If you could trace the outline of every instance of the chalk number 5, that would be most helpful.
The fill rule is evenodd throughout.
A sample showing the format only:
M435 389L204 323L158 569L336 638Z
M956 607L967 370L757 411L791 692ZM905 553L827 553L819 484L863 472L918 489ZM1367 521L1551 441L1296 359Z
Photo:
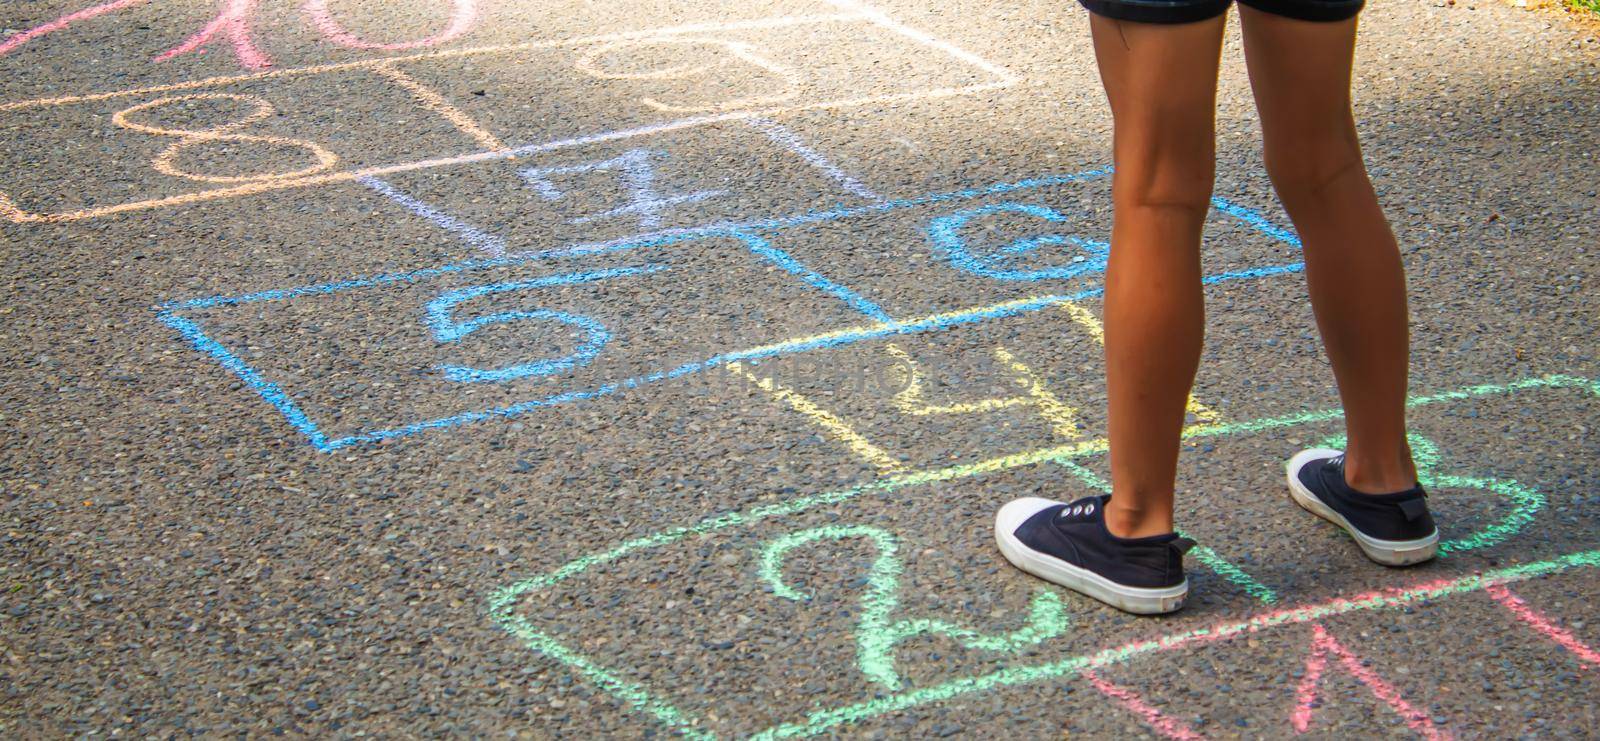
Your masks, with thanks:
M452 314L458 306L473 299L499 294L598 281L621 276L649 274L666 269L660 265L620 268L549 276L528 280L479 285L445 292L427 303L424 321L436 341L453 345L485 327L518 322L536 322L563 325L575 332L579 339L576 347L566 355L523 362L492 369L455 365L438 365L448 380L467 383L503 382L558 373L588 364L611 339L611 334L603 324L590 317L574 313L541 308L525 309L488 314L464 321L457 321Z

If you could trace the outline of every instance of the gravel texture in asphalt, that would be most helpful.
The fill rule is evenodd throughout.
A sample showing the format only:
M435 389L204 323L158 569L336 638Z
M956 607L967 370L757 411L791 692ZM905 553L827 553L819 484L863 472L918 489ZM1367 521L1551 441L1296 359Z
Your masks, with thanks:
M1600 734L1600 494L1593 471L1599 451L1600 43L1591 27L1485 0L1376 2L1365 11L1354 94L1366 157L1405 254L1414 324L1411 428L1446 543L1439 561L1399 572L1368 563L1343 535L1294 508L1283 490L1282 459L1341 433L1337 397L1305 297L1299 245L1266 180L1236 25L1230 29L1220 82L1217 203L1207 228L1208 335L1180 471L1179 527L1192 537L1190 605L1169 618L1133 618L1020 574L993 547L992 512L1015 496L1080 497L1106 486L1099 291L1110 221L1110 126L1081 9L1071 2L414 0L43 0L0 10L0 630L0 736L556 736L1176 737L1585 737Z

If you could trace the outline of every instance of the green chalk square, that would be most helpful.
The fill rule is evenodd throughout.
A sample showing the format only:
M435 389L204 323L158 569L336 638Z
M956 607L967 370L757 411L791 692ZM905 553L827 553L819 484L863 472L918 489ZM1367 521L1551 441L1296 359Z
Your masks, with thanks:
M1357 611L1391 608L1600 563L1600 542L1576 542L1595 527L1546 519L1538 539L1517 541L1534 552L1514 556L1496 550L1495 559L1464 554L1503 542L1535 519L1551 494L1509 472L1516 462L1478 456L1477 448L1497 449L1520 423L1540 436L1519 446L1543 456L1565 455L1559 430L1538 428L1537 404L1593 405L1600 383L1569 375L1471 387L1412 398L1413 428L1439 449L1418 451L1436 489L1479 489L1482 493L1457 509L1460 532L1445 527L1450 553L1438 564L1399 572L1358 565L1353 547L1329 552L1335 561L1295 582L1293 569L1262 568L1265 559L1224 541L1193 511L1185 521L1276 601L1207 564L1191 562L1191 587L1217 603L1198 602L1172 618L1137 620L1020 574L987 547L993 508L1010 496L1038 493L1040 478L1063 498L1090 493L1099 450L1029 451L989 462L892 476L845 490L784 499L642 536L499 590L490 597L490 618L533 650L565 664L640 717L689 736L812 736L885 714L984 691L1064 677L1165 649ZM1278 444L1317 445L1340 429L1338 411L1305 412L1191 431L1186 444L1194 448L1240 439L1256 444L1266 434L1282 435ZM1319 549L1348 546L1318 524L1300 520L1292 553L1324 558ZM621 578L582 579L595 568L647 551ZM1272 490L1281 518L1303 517ZM1281 553L1287 526L1281 533L1257 528L1260 540L1276 539ZM853 702L825 708L814 697L855 697ZM921 518L922 529L904 530L889 524Z

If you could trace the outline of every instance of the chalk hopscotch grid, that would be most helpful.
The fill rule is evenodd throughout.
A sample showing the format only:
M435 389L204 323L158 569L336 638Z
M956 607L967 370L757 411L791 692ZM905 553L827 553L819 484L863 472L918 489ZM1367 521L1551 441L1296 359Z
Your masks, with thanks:
M1475 489L1506 498L1512 506L1499 508L1506 516L1476 532L1440 542L1439 557L1447 558L1454 554L1493 545L1519 532L1547 504L1545 495L1513 480L1454 475L1438 471L1441 460L1436 444L1416 434L1408 434L1421 483L1430 490ZM1392 685L1361 665L1360 659L1343 648L1321 622L1313 622L1312 665L1332 649L1349 669L1414 730L1429 738L1450 738L1450 734L1441 732L1427 714L1416 711ZM1202 738L1180 720L1163 714L1132 689L1114 686L1087 668L1081 672L1091 685L1140 717L1150 727L1170 739ZM1508 603L1509 592L1503 586L1486 588L1485 592L1509 608L1518 619L1586 662L1596 655L1593 650L1523 604ZM1192 550L1200 562L1268 607L1279 600L1278 595L1236 565L1202 544ZM1300 687L1298 705L1290 720L1298 733L1306 732L1313 714L1317 692L1316 674L1309 663ZM1091 470L1070 460L1057 460L1090 488L1110 494L1112 486ZM1317 445L1343 449L1342 434Z
M943 53L990 76L990 81L961 86L789 105L769 105L682 118L661 123L549 141L331 173L265 179L240 185L141 201L55 213L34 213L21 208L4 191L0 191L0 215L15 223L55 223L94 218L125 212L385 176L416 170L502 160L551 151L663 133L723 122L766 119L787 112L951 97L1013 86L1020 79L1006 70L959 47L901 23L870 6L851 0L820 0L844 12L778 17L722 23L702 23L585 37L457 49L212 78L136 89L0 103L0 112L195 89L274 78L321 74L345 70L370 70L413 94L419 104L440 114L478 143L498 141L437 94L406 76L395 66L408 62L488 54L643 41L702 33L779 28L834 23L866 23Z
M1010 405L1018 401L1038 405L1042 394L1048 400L1039 410L1060 429L1064 424L1069 438L1078 437L1072 419L1077 410L1061 403L1029 368L1003 347L996 346L993 352L1031 389L1030 398L990 399L937 407L921 407L904 396L919 386L915 360L891 343L885 349L909 370L908 386L894 399L901 412L913 415L981 412L989 405ZM752 373L739 364L731 364L728 369L754 383L772 396L774 400L801 414L830 437L842 444L858 458L874 465L884 474L901 473L909 468L887 451L856 430L850 422L817 404L797 391ZM1253 597L1270 604L1278 600L1275 592L1205 545L1199 544L1191 551L1199 561ZM1110 494L1110 484L1091 470L1071 460L1056 460L1057 464L1091 489ZM1104 330L1098 319L1086 309L1076 304L1063 304L1062 308L1099 343L1104 343ZM1198 425L1221 424L1220 416L1191 396L1186 409L1196 417ZM1129 690L1118 688L1111 696L1132 706L1141 703ZM1113 687L1103 680L1094 680L1095 687Z
M1439 580L1399 590L1391 590L1290 610L1282 610L1236 624L1170 636L1153 641L1132 644L1046 666L997 673L1004 676L982 687L954 687L969 680L961 680L927 689L929 698L906 703L905 698L888 698L830 713L815 713L803 724L791 724L779 726L762 733L758 737L783 737L824 732L840 724L859 721L861 712L877 713L916 705L931 699L944 699L936 696L946 689L957 694L1000 686L1070 675L1073 671L1069 668L1057 673L1050 670L1076 661L1080 665L1076 672L1096 682L1092 669L1151 653L1200 642L1225 639L1241 633L1279 625L1306 622L1350 611L1394 607L1415 601L1479 590L1485 591L1512 610L1519 618L1552 636L1552 640L1577 653L1587 661L1594 661L1593 651L1579 643L1573 646L1574 639L1552 626L1504 588L1506 584L1540 575L1555 573L1575 568L1600 566L1600 551L1589 551L1527 565L1454 580ZM765 258L816 288L836 295L854 308L884 324L901 324L845 287L834 284L753 235L739 232L735 224L722 231L704 231L706 226L691 231L700 232L693 237L662 236L663 241L650 245L638 242L639 237L626 238L637 242L627 245L617 245L617 249L630 249L642 246L664 246L700 237L739 237L753 253ZM814 154L797 138L769 119L754 117L763 114L819 106L756 110L727 117L701 117L689 120L695 125L722 120L740 120L765 133L775 142L788 146L812 164L836 179L848 191L867 200L882 201L877 194ZM211 352L226 366L254 385L258 383L271 389L259 389L267 400L277 405L279 401L292 407L294 403L280 390L275 394L268 392L277 389L220 345L206 337L194 323L177 317L168 323L176 328L197 347ZM448 223L453 218L443 213L427 213L429 207L419 202L406 204L404 194L385 193L418 215L435 221L496 258L505 254L504 242L462 223ZM919 41L944 48L943 43L893 21L874 10L848 1L824 0L838 6L857 8L859 15L821 16L775 19L781 21L813 21L821 23L836 20L858 20L865 18ZM449 104L430 90L406 83L403 73L388 64L406 58L391 58L340 65L330 65L328 69L366 67L386 76L403 78L396 81L415 94L426 109L449 108ZM439 111L492 153L522 154L526 151L548 151L548 149L529 149L548 145L530 145L510 150L464 117L465 125L446 111ZM1249 209L1237 206L1219 198L1214 201L1218 211L1240 218L1277 238L1298 244L1293 235L1278 229ZM21 221L51 221L55 215L26 214L16 207L0 192L0 213ZM381 191L382 182L366 172L400 172L405 170L375 168L333 176L342 179L355 179ZM1560 376L1549 376L1539 380L1550 382L1545 389L1566 385L1589 386L1591 391L1600 392L1600 386L1589 380ZM973 62L1004 79L1010 78L1004 71L950 46L953 55ZM281 183L282 187L320 184L322 178L289 177ZM497 49L487 47L482 49L419 55L418 58L492 52ZM1540 387L1524 382L1504 385L1502 391ZM957 93L981 90L997 85L981 85L951 90ZM598 141L611 140L613 134L636 135L625 132L609 132L596 135ZM1069 455L1052 459L1066 466L1077 466ZM257 191L247 186L239 189L225 189L230 193L244 194ZM1087 455L1101 451L1092 447L1079 446L1079 451ZM850 102L872 102L895 99L903 96L875 98ZM0 105L1 110L42 101L28 101L21 104ZM654 126L633 130L645 134L657 132ZM1137 705L1143 701L1135 694L1125 701ZM1244 271L1227 278L1258 277L1263 275L1243 275ZM1262 421L1235 426L1242 431ZM698 729L679 727L691 735L698 735ZM657 30L640 34L659 35L670 30ZM580 144L589 143L588 137L571 140ZM283 70L283 74L306 72L308 70ZM1111 692L1101 686L1101 691L1112 694L1120 688L1111 687ZM277 76L271 73L238 79ZM818 106L844 105L849 103L830 102ZM1160 715L1152 708L1147 708L1147 714ZM1075 300L1086 295L1079 294L1064 300ZM428 161L454 165L442 159ZM80 96L86 98L110 97L117 94L102 96ZM564 141L548 148L567 146ZM578 655L579 664L590 664ZM632 699L625 690L621 693L625 699ZM1210 276L1206 281L1210 283L1220 276ZM676 121L665 125L677 129ZM190 85L185 83L170 88L182 88ZM976 678L980 684L990 677ZM525 44L510 48L535 46ZM796 342L792 340L779 345L786 345ZM130 95L140 91L125 91ZM606 671L596 666L596 671Z
M507 255L507 244L503 238L479 229L449 213L403 191L391 183L375 177L360 177L357 181L417 216L452 234L487 257L498 258ZM846 192L872 202L881 202L885 199L812 148L800 137L781 124L770 119L755 118L745 121L750 128L762 134L773 143L787 150L832 180ZM546 182L539 182L534 187L548 190L545 200L559 200L563 193ZM703 197L718 194L722 191L702 191L690 195L676 197L687 201L698 200ZM583 217L570 223L582 223L618 213L615 211ZM667 203L652 191L646 205L661 205ZM592 165L610 164L603 161Z
M1441 543L1441 556L1495 544L1520 530L1545 504L1545 496L1514 481L1440 474L1440 453L1431 441L1412 435L1411 443L1418 460L1418 477L1431 489L1477 489L1503 496L1512 504L1504 518L1474 533ZM854 429L849 422L809 400L804 395L744 370L740 365L728 368L750 380L846 446L852 453L888 474L904 473L908 468ZM1142 698L1136 690L1112 684L1089 668L1079 672L1092 687L1142 719L1147 726L1172 739L1201 738L1179 719L1168 716ZM1280 600L1276 592L1209 547L1199 543L1191 552L1203 565L1268 607ZM1382 679L1373 674L1362 679L1416 729L1432 730L1432 720L1418 714ZM1594 654L1590 648L1534 613L1525 616L1514 608L1520 619L1581 658ZM1092 490L1110 493L1110 484L1090 469L1071 459L1053 460ZM1103 342L1103 328L1088 310L1070 304L1063 307L1098 340ZM1191 399L1189 405L1201 425L1223 424L1216 414ZM877 650L872 652L873 672L894 675L893 660ZM1304 706L1296 714L1296 723L1309 724L1316 687L1310 686ZM971 402L944 408L944 412L974 412L990 401ZM901 351L900 360L912 366L910 388L916 388L915 362ZM1044 639L1044 633L1025 627L1022 635ZM1324 634L1326 642L1322 649L1338 644L1330 634ZM1344 442L1330 440L1320 446L1341 448ZM868 659L865 653L858 660L866 672ZM870 630L864 613L860 631ZM998 644L998 650L1014 650L1011 644ZM863 648L868 646L864 632L860 638ZM870 646L880 647L885 640L875 640ZM886 636L893 639L897 634L891 630ZM1011 356L997 347L995 353ZM1312 623L1315 629L1322 630L1321 623ZM1344 660L1356 660L1345 654Z
M157 317L184 337L197 350L209 356L238 377L278 411L319 450L323 452L487 420L509 418L542 408L606 396L734 363L844 346L862 341L941 330L992 320L1013 317L1102 295L1103 288L1095 287L1064 295L1046 295L903 320L894 319L858 293L831 280L768 243L760 234L809 224L1067 184L1082 183L1110 175L1107 167L1067 175L1049 176L779 218L737 223L721 223L497 258L471 260L421 270L244 294L168 302L157 306ZM444 275L526 263L535 260L609 254L632 250L663 248L695 239L733 238L757 256L870 318L874 323L722 353L669 368L586 389L563 392L505 406L467 411L399 426L329 438L287 392L205 333L198 323L180 314L184 311L404 284ZM1248 208L1219 197L1212 198L1217 210L1297 249L1299 239ZM1203 278L1206 284L1256 279L1302 271L1304 263L1298 262L1214 274Z
M1061 679L1168 650L1222 640L1279 626L1301 624L1361 611L1402 608L1420 602L1493 588L1542 576L1600 566L1600 550L1586 550L1536 562L1266 612L1250 618L1124 644L1039 665L1010 668L886 695L852 705L813 711L804 720L773 726L750 737L758 739L809 737L882 715L991 689ZM607 550L580 557L548 573L494 590L486 599L488 618L532 650L562 663L626 705L691 738L715 738L699 721L640 685L544 633L515 611L518 602L589 570L640 551L667 546L683 539L748 525L854 499L865 494L885 494L905 488L978 476L1046 462L1067 462L1108 452L1105 439L1011 454L979 462L893 475L848 489L800 497L781 503L713 516L690 526L673 528L625 542ZM1542 389L1577 389L1600 397L1600 379L1555 374L1499 384L1478 385L1407 399L1409 408ZM1183 432L1186 439L1247 434L1344 418L1341 408L1208 426L1192 426Z

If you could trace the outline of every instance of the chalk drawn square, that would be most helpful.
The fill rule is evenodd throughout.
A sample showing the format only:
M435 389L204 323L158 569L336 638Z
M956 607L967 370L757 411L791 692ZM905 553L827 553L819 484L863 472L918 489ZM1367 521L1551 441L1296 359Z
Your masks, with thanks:
M849 15L823 20L642 35L614 41L576 42L540 53L512 52L453 57L409 63L403 68L453 102L463 113L514 145L596 138L619 138L636 131L678 130L717 120L737 119L746 111L762 111L764 116L789 111L947 97L1005 86L1007 78L904 35Z
M986 461L888 476L853 488L790 497L628 539L626 534L549 572L494 591L489 598L489 617L543 660L556 660L644 722L693 737L748 736L770 738L851 732L852 724L937 703L978 700L987 691L1077 678L1082 670L1110 668L1165 652L1224 644L1234 637L1389 609L1460 610L1457 596L1550 574L1593 574L1600 561L1594 516L1566 523L1548 514L1536 459L1519 460L1515 470L1484 470L1471 450L1452 447L1486 431L1484 424L1462 429L1453 411L1512 409L1523 395L1594 408L1600 387L1592 378L1549 376L1427 393L1411 401L1422 437L1439 440L1433 488L1457 500L1440 508L1454 520L1446 555L1435 565L1402 573L1366 568L1349 544L1312 578L1242 588L1252 573L1226 575L1193 563L1191 579L1209 598L1162 620L1135 620L1017 573L989 548L991 513L999 501L1041 481L1068 496L1086 492L1061 485L1069 464L1092 463L1100 451L1069 446L1024 451ZM1191 442L1227 442L1266 451L1338 433L1338 411L1317 409L1190 432ZM1280 500L1281 473L1261 472L1257 497ZM1227 542L1213 538L1221 562L1234 557ZM1305 539L1334 541L1334 534L1308 529ZM820 698L847 697L843 705L822 705ZM1186 512L1189 522L1218 513ZM1523 531L1537 521L1539 538Z
M0 214L15 222L57 222L390 175L436 167L506 159L577 146L806 109L944 97L1010 86L1016 79L998 66L851 3L825 3L823 13L449 50L203 80L147 88L0 103L0 124L22 143L66 118L82 117L83 103L104 114L122 111L120 128L138 143L114 145L131 158L115 187L79 201L65 195L84 186L81 175L58 163L38 170L35 179L0 184ZM391 114L375 137L369 125L329 119L326 112L359 107L363 96L349 94L352 88L366 95L403 95L425 128L445 121L461 141L442 149ZM154 105L180 105L185 101L229 101L247 111L200 128L142 124L127 119ZM298 97L296 83L331 75L371 77L378 86L312 86L340 97L280 122L276 100ZM221 142L263 152L249 168L173 164L190 150L214 148ZM907 65L880 80L871 73L886 49ZM355 154L365 148L384 153L397 146L404 150L372 162ZM14 157L39 159L40 149L20 144ZM463 77L484 80L481 87L449 82ZM276 134L269 124L294 127L295 135ZM167 141L153 154L147 151L150 137ZM133 154L145 154L142 171L134 167ZM751 70L752 79L745 80L731 69Z
M987 192L967 199L914 203L898 220L845 229L829 223L797 225L773 241L802 261L827 261L831 274L897 317L930 315L965 307L1026 300L1041 295L1097 295L1109 251L1111 219L1109 167L1016 189ZM1281 273L1300 261L1300 244L1294 234L1250 204L1219 194L1207 221L1202 263L1209 283Z
M373 69L357 67L309 75L288 75L266 79L248 77L166 91L98 96L54 104L11 104L0 106L0 121L13 145L0 149L0 164L9 175L0 186L0 206L28 213L87 215L208 200L206 194L239 196L284 187L334 182L351 173L394 162L448 155L477 146L472 136ZM81 166L85 148L93 147L96 166L91 174Z
M932 204L947 208L1001 193L1012 194L1093 177L1083 173L1030 179L964 190L738 223L723 223L611 242L578 244L537 252L386 275L356 277L330 283L169 302L159 308L159 317L197 349L243 380L316 447L326 450L528 414L548 406L636 390L731 364L809 352L869 340L937 331L1055 308L1098 293L1096 286L1065 294L1045 294L925 316L895 317L849 285L833 278L831 263L807 264L776 245L787 231L840 221L920 233L921 223L901 216ZM742 319L753 331L705 339L677 338L701 348L695 357L669 355L647 369L634 362L612 367L610 350L599 365L560 361L572 352L584 357L598 346L621 347L582 322L545 313L532 317L509 316L520 308L490 311L486 320L451 338L436 329L444 320L434 316L435 340L453 347L478 327L500 332L512 321L577 333L562 351L528 355L526 362L553 361L535 374L506 378L477 375L460 403L445 411L407 396L407 404L381 406L382 412L356 404L355 424L330 433L316 409L350 409L318 399L301 400L293 389L337 378L361 390L418 387L394 378L368 378L363 364L327 365L343 355L327 348L301 348L322 365L258 368L268 355L241 357L237 347L256 345L256 329L234 328L239 334L218 339L211 323L242 306L259 316L278 304L317 300L334 301L336 308L309 313L309 322L332 321L331 317L357 317L371 325L365 336L384 338L409 327L402 342L420 342L425 337L419 316L443 294L419 295L374 310L361 302L364 296L417 290L467 290L457 283L478 280L482 285L515 284L523 278L492 279L481 277L557 259L632 255L627 265L575 268L561 273L571 280L485 293L473 298L507 302L516 291L605 284L609 280L665 271L699 255L760 267L760 279L741 281L750 291L738 296L690 295L749 307ZM1222 282L1297 272L1301 266L1296 262L1208 276L1207 282ZM761 307L793 295L805 297L771 316L802 314L812 330L796 332L784 322L771 320ZM319 328L301 325L298 338L327 342ZM639 298L621 290L605 294L622 308ZM674 256L664 267L645 255L657 249ZM637 375L585 376L603 365L609 374L625 369ZM805 310L803 301L821 301L828 309ZM401 345L373 350L388 359ZM524 383L562 382L536 391ZM703 251L710 243L740 248ZM428 375L414 368L405 372L422 379ZM611 275L591 275L609 270L633 271ZM558 307L537 307L536 311L564 311ZM513 366L523 361L502 357Z
M400 222L417 221L421 203L429 220L416 224L426 236L438 227L443 213L453 222L444 228L460 238L459 224L471 225L476 234L462 239L457 249L465 255L488 256L491 248L511 255L554 243L584 244L634 240L643 234L693 230L709 225L760 222L775 213L806 213L832 206L848 208L880 199L851 178L841 184L838 169L800 142L797 136L776 121L751 118L522 156L514 160L435 169L362 180L395 205L383 205L384 212ZM737 163L739 167L720 167L720 163Z
M692 238L641 242L600 254L503 261L234 297L192 302L163 316L226 366L240 372L315 445L327 449L534 412L548 406L611 394L699 372L725 348L755 345L774 338L813 333L850 320L854 312L837 298L775 270L736 236L703 235ZM730 278L749 292L723 292L716 288ZM768 311L775 302L786 311Z
M741 365L736 371L763 392L766 413L787 415L799 436L821 435L828 455L847 452L883 471L910 470L988 459L995 451L1097 440L1105 437L1103 348L1097 338L1098 319L1077 303L1068 302L1033 312L955 327L943 332L881 338ZM1093 329L1076 321L1075 313L1093 323Z

